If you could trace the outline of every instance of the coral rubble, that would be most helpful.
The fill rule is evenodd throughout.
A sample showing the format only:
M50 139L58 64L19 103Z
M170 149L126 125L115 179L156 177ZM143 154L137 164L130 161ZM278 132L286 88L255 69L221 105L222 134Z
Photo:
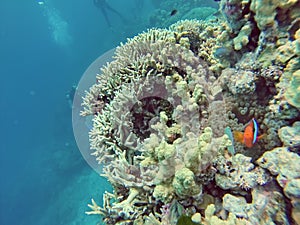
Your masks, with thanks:
M195 224L295 224L300 222L299 122L300 118L299 105L299 64L299 11L300 1L230 0L221 0L220 7L222 17L208 21L188 20L181 20L166 29L151 29L132 38L117 48L113 61L102 68L96 82L87 92L83 102L82 116L93 115L93 127L90 132L91 149L98 162L104 166L102 175L108 179L114 188L114 193L104 193L104 207L98 206L93 199L88 214L102 214L105 224L142 224L173 225L185 220ZM253 117L260 124L255 130L264 137L260 140L253 140L254 145L250 150L241 143L236 142L225 133L225 128L241 132ZM195 9L192 13L199 12Z

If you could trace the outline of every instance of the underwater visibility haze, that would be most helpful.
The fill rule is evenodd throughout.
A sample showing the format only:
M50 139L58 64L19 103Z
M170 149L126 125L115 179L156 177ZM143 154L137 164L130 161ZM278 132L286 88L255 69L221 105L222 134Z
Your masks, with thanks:
M32 0L24 2L3 0L0 5L1 108L1 153L0 224L39 225L78 224L152 225L287 224L300 224L300 6L298 0L224 0L216 1L192 0L92 0L86 1Z

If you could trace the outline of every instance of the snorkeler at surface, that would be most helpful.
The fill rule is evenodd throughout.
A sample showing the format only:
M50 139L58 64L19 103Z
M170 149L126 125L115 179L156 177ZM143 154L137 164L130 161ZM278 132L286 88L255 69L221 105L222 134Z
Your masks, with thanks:
M114 13L120 17L120 18L123 22L126 21L122 15L121 13L120 13L116 10L111 7L106 1L107 0L93 0L95 6L100 9L109 27L111 27L111 24L109 19L108 16L107 12L110 11Z

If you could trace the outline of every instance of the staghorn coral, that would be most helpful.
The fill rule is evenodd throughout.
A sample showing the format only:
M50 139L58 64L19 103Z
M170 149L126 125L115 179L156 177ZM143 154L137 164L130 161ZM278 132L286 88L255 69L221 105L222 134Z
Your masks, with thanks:
M176 41L175 40L173 34L167 30L153 29L148 31L148 33L144 33L132 39L128 40L128 43L124 46L119 46L116 50L115 60L108 65L101 68L101 74L98 74L96 84L92 86L85 96L83 103L84 110L81 112L84 116L92 114L97 114L99 111L92 110L96 102L109 103L114 97L115 92L121 84L129 82L132 78L139 77L139 71L143 73L148 72L146 68L140 67L138 70L138 67L143 65L138 61L145 60L150 60L152 56L146 55L151 53L152 49L156 49L156 57L160 57L158 53L164 46ZM136 43L143 42L145 43L140 46ZM104 75L106 79L101 79ZM156 67L160 65L153 65ZM149 67L151 64L149 61Z

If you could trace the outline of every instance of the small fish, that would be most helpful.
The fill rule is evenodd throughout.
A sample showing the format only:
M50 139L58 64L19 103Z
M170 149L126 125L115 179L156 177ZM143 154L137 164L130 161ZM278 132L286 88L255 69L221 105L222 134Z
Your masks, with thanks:
M225 133L228 137L232 143L232 145L230 146L228 146L228 152L233 156L235 153L234 144L234 140L232 132L230 128L231 127L226 127L225 129Z
M244 132L235 131L233 132L234 138L237 141L243 143L246 147L251 148L256 142L264 137L264 134L258 136L258 125L255 119L253 118L247 125L245 128Z
M177 12L177 10L175 9L171 11L170 16L174 16Z
M215 49L214 53L213 53L216 58L223 59L230 57L230 55L232 55L233 50L228 47L220 47L216 49Z

